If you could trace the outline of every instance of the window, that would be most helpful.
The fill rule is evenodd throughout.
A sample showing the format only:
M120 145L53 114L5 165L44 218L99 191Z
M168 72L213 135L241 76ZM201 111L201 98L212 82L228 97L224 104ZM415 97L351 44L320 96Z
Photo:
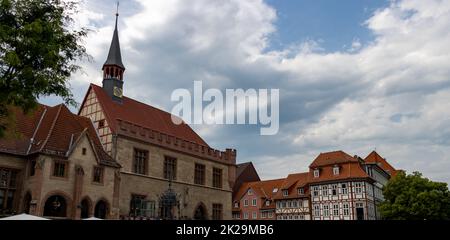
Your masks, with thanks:
M356 182L358 183L355 183L355 191L357 194L361 194L362 192L362 184L360 182Z
M303 195L304 193L304 188L298 188L298 195Z
M286 201L282 201L281 203L281 207L284 208L286 208Z
M154 201L149 200L145 200L146 196L140 195L132 195L130 202L130 215L133 216L138 217L142 217L155 218L157 214L156 213L156 202Z
M134 173L139 174L145 175L147 171L147 167L148 151L136 149L134 149L134 154L133 171Z
M253 212L252 219L257 219L257 212Z
M98 128L103 128L105 125L105 120L103 119L99 121L98 122Z
M257 199L255 198L256 199L252 199L252 206L257 206Z
M273 193L277 193L278 192L278 188L274 188L273 191Z
M249 219L249 215L248 212L245 212L243 218L245 219Z
M349 214L349 204L348 203L344 203L343 206L343 214L344 216L348 216Z
M249 189L248 191L248 195L253 195L253 193L252 189Z
M248 200L249 199L245 199L244 202L244 206L247 207L249 205Z
M205 165L199 164L195 164L195 174L194 178L195 184L204 185L205 183Z
M287 207L290 208L291 208L291 201L287 201Z
M322 195L324 196L328 196L328 186L324 185L323 187L322 185Z
M86 155L87 151L87 149L86 148L82 148L82 155Z
M323 213L324 217L328 217L329 215L329 206L328 205L324 205L323 208Z
M16 187L16 180L17 172L13 170L9 169L4 169L0 168L0 211L3 211L7 213L11 213L13 209L13 204L15 195Z
M261 212L261 218L263 219L267 218L267 212Z
M314 177L316 178L320 176L319 169L315 169L314 172Z
M238 208L239 207L239 203L237 202L235 202L234 205L235 208Z
M142 214L142 204L146 196L140 195L133 195L131 196L130 205L130 215L135 216L141 216Z
M283 196L286 197L289 195L288 190L283 190Z
M337 184L333 184L332 187L332 195L335 196L337 195Z
M298 204L298 202L297 201L293 201L292 203L292 207L295 208L297 208Z
M29 176L34 176L35 174L36 162L37 161L33 159L33 160L30 161L30 167Z
M343 194L348 194L347 184L345 183L344 182L341 186L342 195Z
M174 180L176 179L176 163L177 159L172 157L166 156L165 155L164 166L164 177L165 179Z
M320 206L318 205L314 205L314 216L319 217L320 215Z
M99 183L103 183L104 169L105 168L94 166L93 171L93 182Z
M67 162L61 161L54 161L54 163L53 176L58 177L66 177L67 169Z
M313 189L313 196L315 197L319 196L319 187L318 186L314 186Z
M218 188L222 188L222 169L218 168L213 168L213 187Z
M265 202L266 206L270 206L270 201L268 200Z
M335 216L339 216L339 205L338 204L334 204L333 207L333 215Z
M298 206L301 207L303 207L303 201L301 200L298 201Z
M339 166L334 166L333 169L333 174L335 175L339 175Z
M222 218L222 204L213 204L212 217L213 220L221 220Z
M268 218L273 218L273 212L269 212L268 214Z

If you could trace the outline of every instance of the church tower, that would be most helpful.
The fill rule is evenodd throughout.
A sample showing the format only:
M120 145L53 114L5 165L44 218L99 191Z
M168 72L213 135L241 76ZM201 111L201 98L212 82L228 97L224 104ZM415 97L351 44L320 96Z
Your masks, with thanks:
M122 103L123 89L123 76L125 68L122 62L120 46L117 27L118 23L118 4L117 6L116 19L115 23L115 27L107 59L102 68L103 72L103 88L110 97L117 102Z

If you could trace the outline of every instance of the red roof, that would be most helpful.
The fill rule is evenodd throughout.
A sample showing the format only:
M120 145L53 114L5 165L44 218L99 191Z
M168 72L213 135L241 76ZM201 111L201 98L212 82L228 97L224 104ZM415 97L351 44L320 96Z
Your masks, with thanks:
M397 170L391 165L375 151L373 151L363 160L367 163L373 163L378 164L381 168L392 176L395 176L397 172Z
M251 182L247 182L242 184L233 201L239 201L247 192L250 187L253 191L253 194L258 197L262 199L264 199L271 200L280 190L281 186L283 183L285 179L274 179L276 180L271 180ZM262 208L273 208L274 206L274 202L272 202L270 206L265 206L265 202L261 202L262 206ZM277 192L272 191L277 188Z
M309 193L308 192L307 183L308 185L309 174L310 173L307 172L303 173L289 174L287 178L286 178L281 186L280 191L273 197L276 199L283 199L292 198L307 197ZM303 187L304 187L304 194L301 196L298 195L298 193L297 189ZM288 190L288 196L283 196L283 192L284 190Z
M172 123L172 115L169 113L154 107L124 96L122 103L115 102L103 89L103 88L94 84L90 84L90 89L93 89L104 112L107 120L113 132L117 132L118 126L117 119L119 119L147 128L192 142L209 147L207 143L198 135L185 123L179 125Z
M86 134L91 142L95 152L102 163L118 166L112 158L104 152L100 140L97 135L96 131L90 119L73 114L65 105L61 104L56 106L51 107L44 105L39 105L31 114L25 114L18 108L14 108L13 113L15 117L16 126L14 130L16 136L0 139L0 151L6 153L21 155L28 155L36 153L44 153L56 155L63 157L69 152L77 141L82 135Z
M355 162L360 162L356 158L351 156L343 151L339 150L339 151L328 152L324 153L320 153L316 158L310 165L310 168L313 168L323 166L338 164L342 163Z

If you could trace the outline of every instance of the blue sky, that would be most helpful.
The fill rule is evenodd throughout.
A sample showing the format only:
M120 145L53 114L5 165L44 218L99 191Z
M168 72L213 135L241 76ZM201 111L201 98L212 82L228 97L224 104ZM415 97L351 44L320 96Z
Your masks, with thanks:
M121 41L123 61L127 69L124 78L124 95L169 111L176 104L169 99L174 89L181 88L193 89L193 81L203 81L204 88L217 88L221 90L228 88L276 88L280 90L280 132L275 136L260 136L258 127L245 125L195 125L191 126L212 146L219 149L237 148L238 162L252 161L263 179L286 177L289 173L307 171L310 163L321 152L339 150L364 157L375 149L395 167L409 172L420 171L434 180L449 182L450 154L450 44L450 1L394 0L390 1L348 0L344 1L306 0L227 0L221 1L199 0L124 0L120 2L119 36ZM74 75L70 82L76 100L80 103L90 83L101 85L101 67L106 57L113 31L115 6L109 0L83 1L79 15L74 16L78 26L87 26L93 30L85 42L88 53L94 57L94 62L82 62L83 72ZM42 98L43 103L53 104L60 103L56 97Z
M284 48L292 44L297 44L306 40L312 39L317 41L321 40L321 45L325 51L339 51L348 46L353 40L358 39L364 44L373 40L373 35L365 26L365 21L371 17L375 10L388 6L389 2L385 0L347 0L343 1L333 0L299 0L295 1L289 0L267 0L267 3L274 7L277 12L278 18L275 24L277 27L277 31L271 40L271 49L277 49Z

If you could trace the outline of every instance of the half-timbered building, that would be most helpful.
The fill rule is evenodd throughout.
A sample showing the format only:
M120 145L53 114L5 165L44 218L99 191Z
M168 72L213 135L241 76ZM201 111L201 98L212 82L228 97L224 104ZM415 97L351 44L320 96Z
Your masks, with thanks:
M281 186L280 191L275 195L274 199L276 203L276 215L278 220L311 220L311 216L310 207L311 205L309 195L308 177L308 173L299 173L297 174L290 174L283 182Z

